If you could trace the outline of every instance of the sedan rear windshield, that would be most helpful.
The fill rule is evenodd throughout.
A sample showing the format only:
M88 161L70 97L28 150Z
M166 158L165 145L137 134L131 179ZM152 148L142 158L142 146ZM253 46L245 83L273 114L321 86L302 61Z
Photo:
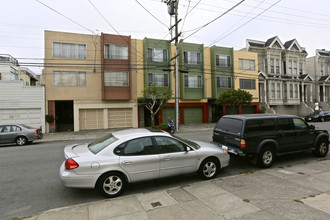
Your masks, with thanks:
M241 134L242 128L242 124L243 124L242 120L238 119L222 117L216 125L216 129L217 129L228 132L236 134Z
M109 145L113 143L118 140L118 139L111 134L109 134L95 141L88 145L89 150L93 153L96 154L102 150Z

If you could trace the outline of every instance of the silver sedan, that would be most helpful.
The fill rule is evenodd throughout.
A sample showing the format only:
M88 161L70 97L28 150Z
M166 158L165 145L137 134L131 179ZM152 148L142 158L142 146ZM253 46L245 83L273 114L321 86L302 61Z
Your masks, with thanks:
M4 125L0 125L0 144L16 143L16 144L20 146L24 145L28 143L32 143L34 140L41 139L43 135L40 129L33 128L29 126L20 124L8 124Z
M66 159L61 166L59 174L62 182L66 187L81 188L95 188L107 197L115 197L121 194L128 183L148 180L191 173L197 173L204 179L210 179L216 177L220 169L228 166L230 157L227 152L222 149L215 144L211 143L184 140L163 131L140 128L138 129L129 129L114 132L90 144L78 145L73 145L65 147L64 152Z

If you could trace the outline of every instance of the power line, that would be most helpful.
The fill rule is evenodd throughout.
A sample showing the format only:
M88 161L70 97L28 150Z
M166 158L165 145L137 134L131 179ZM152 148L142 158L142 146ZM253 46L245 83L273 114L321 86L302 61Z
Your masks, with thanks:
M147 9L137 0L135 1L147 12L159 22L164 26L167 28L169 27L161 21L155 16Z

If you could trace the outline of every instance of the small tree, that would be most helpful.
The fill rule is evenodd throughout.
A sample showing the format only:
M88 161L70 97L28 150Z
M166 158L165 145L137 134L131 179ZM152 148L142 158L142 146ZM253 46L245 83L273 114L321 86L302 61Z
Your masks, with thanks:
M224 105L224 104L233 106L233 111L235 111L236 107L239 107L245 104L250 104L252 100L252 94L247 91L238 89L238 90L233 89L229 89L220 93L219 97L217 98L216 103L218 105Z
M145 87L142 93L143 97L138 99L141 101L145 103L146 108L150 111L151 117L151 124L153 127L154 123L154 118L155 116L158 112L167 102L171 97L171 89L167 87L159 87L152 84L151 86Z

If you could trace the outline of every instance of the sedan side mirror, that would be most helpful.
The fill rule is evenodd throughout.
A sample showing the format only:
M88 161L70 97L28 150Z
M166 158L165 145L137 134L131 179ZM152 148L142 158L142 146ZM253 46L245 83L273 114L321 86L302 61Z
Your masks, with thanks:
M315 130L315 126L313 125L309 125L309 129L314 130Z

